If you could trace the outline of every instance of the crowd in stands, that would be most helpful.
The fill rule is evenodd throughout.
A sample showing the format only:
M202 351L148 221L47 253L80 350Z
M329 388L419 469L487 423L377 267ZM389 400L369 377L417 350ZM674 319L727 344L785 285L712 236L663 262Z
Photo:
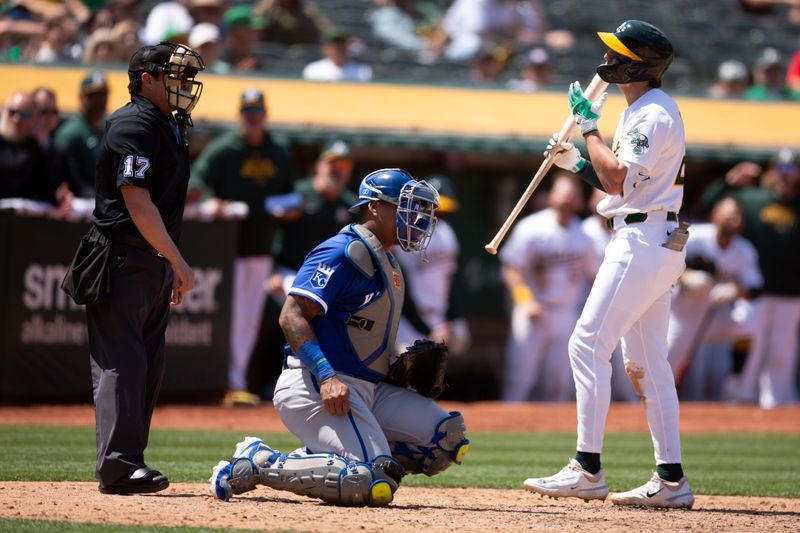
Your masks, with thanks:
M605 29L604 20L616 20L617 9L609 10L606 2L597 2L578 13L583 4L574 0L321 0L176 0L159 2L151 0L11 0L0 7L0 57L1 61L40 64L124 65L139 46L166 40L183 42L200 51L211 73L247 73L295 76L318 81L409 81L461 84L531 91L565 84L594 66L586 63L584 48L596 46L594 31ZM709 96L770 100L800 100L800 44L780 38L792 29L797 6L790 0L771 2L725 0L694 8L700 23L708 25L707 34L686 33L681 20L658 19L659 11L654 9L654 22L676 33L677 56L674 82L678 89L700 93L708 89ZM747 37L719 32L714 19L724 13ZM723 50L726 55L694 53L705 38L708 50ZM672 0L676 12L686 0ZM597 19L587 27L588 13Z

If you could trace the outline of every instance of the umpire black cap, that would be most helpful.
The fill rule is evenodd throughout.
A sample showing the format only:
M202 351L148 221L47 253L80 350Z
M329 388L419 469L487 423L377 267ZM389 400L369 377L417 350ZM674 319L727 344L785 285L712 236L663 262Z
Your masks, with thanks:
M169 41L163 41L155 45L143 46L133 54L130 60L128 70L129 80L135 80L140 79L141 73L145 72L152 73L164 69L168 66L171 57L177 46Z

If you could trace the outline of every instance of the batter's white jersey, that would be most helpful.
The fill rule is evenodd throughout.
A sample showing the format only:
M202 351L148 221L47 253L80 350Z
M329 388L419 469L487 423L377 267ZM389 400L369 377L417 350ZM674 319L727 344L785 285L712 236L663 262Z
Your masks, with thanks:
M685 136L683 123L676 102L660 89L650 89L622 113L614 137L612 149L618 159L628 166L628 171L623 183L622 195L609 195L598 204L597 212L606 218L638 212L663 211L679 212L683 196L683 162L685 154Z
M516 267L521 270L524 282L532 291L537 301L545 307L569 307L574 308L580 303L582 283L587 279L591 279L597 270L599 263L592 241L581 228L581 220L575 216L567 228L557 222L555 211L548 208L526 217L518 223L500 254L501 262L508 266Z
M758 288L764 283L758 264L758 254L753 245L746 239L738 235L734 236L726 248L721 248L717 240L717 228L712 224L696 224L691 226L689 239L686 248L687 261L691 264L692 257L701 257L715 265L715 281L720 282L734 281L746 288Z

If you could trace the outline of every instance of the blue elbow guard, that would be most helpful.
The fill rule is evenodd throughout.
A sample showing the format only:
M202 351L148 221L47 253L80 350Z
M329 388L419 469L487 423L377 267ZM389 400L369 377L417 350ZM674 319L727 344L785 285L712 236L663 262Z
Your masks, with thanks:
M317 379L320 383L334 376L335 372L329 362L323 354L317 341L310 341L300 346L297 352L297 356L306 367Z

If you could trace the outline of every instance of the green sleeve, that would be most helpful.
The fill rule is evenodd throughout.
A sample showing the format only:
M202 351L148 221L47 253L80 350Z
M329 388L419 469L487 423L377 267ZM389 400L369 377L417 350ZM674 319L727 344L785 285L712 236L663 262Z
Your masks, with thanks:
M190 186L194 186L208 189L215 191L219 181L223 176L222 168L220 163L224 160L224 137L211 142L203 151L202 151L193 164L191 168Z

